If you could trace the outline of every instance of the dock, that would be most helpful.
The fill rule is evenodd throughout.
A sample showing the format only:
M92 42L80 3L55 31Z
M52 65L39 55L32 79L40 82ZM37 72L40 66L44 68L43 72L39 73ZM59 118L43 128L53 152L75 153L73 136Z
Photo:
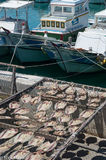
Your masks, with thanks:
M7 130L8 131L12 128L17 129L17 134L25 134L25 132L32 132L34 137L40 136L45 138L45 145L47 142L50 147L41 152L40 156L47 160L70 160L70 158L73 160L90 160L105 160L106 156L106 93L106 89L98 87L91 86L58 80L46 77L41 77L23 74L17 73L15 75L16 84L17 92L11 95L11 85L13 76L13 72L4 71L0 71L0 90L1 94L9 95L3 99L1 97L0 108L6 109L6 113L0 115L0 124L1 128L0 132ZM6 139L4 143L2 143L2 136L0 139L0 147L8 143L13 144L10 148L1 154L1 159L8 160L8 156L10 156L11 151L15 150L15 142L14 138L16 135ZM26 147L22 141L22 146L18 148L17 153L18 155L18 150L27 149L27 152L34 156L33 154L36 150L28 150L27 145ZM16 114L15 111L19 104L19 109L23 109L27 112L22 114L20 112ZM69 110L70 105L74 111ZM60 111L62 114L59 118L58 112L60 115ZM39 113L43 113L42 116L37 114ZM37 151L40 148L37 146ZM63 128L58 128L58 126ZM5 133L3 136L5 137Z

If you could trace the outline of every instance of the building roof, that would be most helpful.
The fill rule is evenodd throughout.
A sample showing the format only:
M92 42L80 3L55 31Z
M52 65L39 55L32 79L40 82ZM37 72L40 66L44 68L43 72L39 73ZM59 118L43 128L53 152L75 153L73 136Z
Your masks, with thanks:
M12 9L16 9L20 8L25 7L32 4L34 2L30 1L18 1L8 0L8 1L0 3L0 8Z

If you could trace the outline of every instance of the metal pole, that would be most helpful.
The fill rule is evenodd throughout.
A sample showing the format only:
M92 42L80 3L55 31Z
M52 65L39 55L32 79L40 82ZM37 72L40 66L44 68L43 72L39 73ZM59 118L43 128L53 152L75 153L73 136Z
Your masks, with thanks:
M17 92L16 83L16 67L14 65L13 70L12 76L11 87L11 94L13 94Z

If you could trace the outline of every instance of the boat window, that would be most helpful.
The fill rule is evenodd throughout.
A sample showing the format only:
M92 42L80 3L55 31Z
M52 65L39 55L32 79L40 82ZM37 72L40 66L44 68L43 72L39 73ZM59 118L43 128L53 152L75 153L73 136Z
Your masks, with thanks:
M51 27L55 27L55 22L53 20L51 23Z
M75 7L75 13L80 13L78 12L82 11L83 8L82 5L79 5Z
M62 7L60 6L56 6L54 10L56 12L62 12Z
M61 28L65 28L65 23L63 22L61 22Z
M45 21L42 21L42 27L45 27Z
M72 8L70 7L64 7L63 10L64 12L71 13L72 12Z
M60 22L56 22L56 27L59 28L60 26Z
M50 21L47 21L47 27L50 27Z

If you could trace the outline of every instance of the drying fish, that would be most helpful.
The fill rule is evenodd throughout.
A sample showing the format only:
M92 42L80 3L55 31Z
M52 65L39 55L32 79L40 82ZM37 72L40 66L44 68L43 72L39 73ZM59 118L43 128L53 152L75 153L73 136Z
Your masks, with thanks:
M48 141L46 142L41 145L39 145L41 146L37 148L37 151L40 151L41 153L48 152L54 149L56 146L57 145L56 141L51 143Z
M82 101L86 100L87 96L86 95L81 95L83 96L79 96L77 99L77 100Z
M25 159L25 158L30 152L30 151L23 149L21 150L15 151L10 154L9 159L11 160L15 159L18 160Z
M13 119L9 116L0 116L0 119Z
M51 121L47 122L44 124L46 127L53 126L57 125L57 122L55 121Z
M30 140L33 136L33 132L29 132L31 131L27 132L22 132L18 134L14 137L14 141L15 143L19 142L23 143Z
M37 136L33 138L30 140L29 139L28 146L38 146L42 144L45 140L45 138L41 136Z
M64 132L65 128L63 125L57 125L52 127L57 131L59 131L63 130Z
M13 137L14 135L18 133L18 129L10 128L11 129L6 129L1 132L0 135L0 139L5 139Z
M71 95L75 94L75 89L72 87L68 87L65 92L67 94L73 94Z
M46 114L46 112L44 111L39 111L35 113L34 112L33 116L36 120L37 119L44 117Z
M41 101L41 96L35 96L35 97L31 99L30 103L33 105L35 105Z
M17 121L13 123L20 126L24 126L25 123L26 125L26 121L20 120L22 121Z
M19 109L15 109L13 113L15 114L19 114L23 115L29 113L30 109L29 111L29 108L17 108Z
M11 109L15 109L20 107L20 106L19 102L15 101L11 101L13 102L9 103L9 108Z
M65 101L74 101L75 97L75 95L70 95L72 94L68 95L67 95L65 99Z
M89 107L95 107L93 108L98 107L99 104L97 103L89 103Z
M53 127L45 127L40 129L39 130L39 131L44 132L50 132L54 130Z
M38 107L37 110L40 111L42 110L45 111L51 108L52 104L53 104L52 101L46 101L42 102Z
M26 94L21 97L21 101L24 103L29 103L30 102L32 98L31 95L27 94Z
M56 118L60 117L64 114L63 110L57 110L57 111L53 113L51 117L55 117Z
M79 125L83 123L84 120L80 118L76 118L78 119L74 119L69 122L69 126Z
M77 131L79 127L77 126L70 126L68 129L68 133L69 131L72 135L75 131Z
M89 99L88 102L89 103L99 103L100 102L100 98L91 98L93 99Z
M58 89L62 91L66 89L69 85L67 84L58 84Z
M64 109L66 107L67 103L62 101L60 101L56 103L54 107L56 110L60 109Z
M24 119L28 120L29 118L29 117L22 115L18 115L18 114L13 117L16 119L23 119L24 121Z
M61 93L62 94L57 94L56 97L59 98L64 98L65 96L65 94Z
M37 126L38 125L34 122L28 121L25 123L21 124L21 127L32 128L36 128Z
M89 97L93 98L97 98L98 97L98 93L97 93L94 91L89 91L88 93Z
M51 90L46 92L47 95L52 95L50 96L56 95L57 91L55 90Z
M57 89L58 85L56 82L44 82L43 85L48 89Z
M66 131L60 130L58 131L54 131L53 134L57 136L64 136L68 133Z
M0 146L0 155L9 150L13 145L14 144L7 144L9 143L1 145Z
M64 123L65 122L69 122L70 120L70 115L68 115L64 114L63 116L58 118L58 121Z
M27 160L43 160L43 155L37 152L35 153L31 153L24 159Z
M43 116L45 117L42 117L36 120L39 122L44 122L48 121L48 117L47 116Z
M101 98L106 98L106 92L102 92L100 95Z
M0 114L5 114L6 113L6 109L2 108L0 108Z
M74 105L70 105L65 108L65 112L66 114L70 114L74 113L77 109L77 106Z
M83 110L85 111L81 112L79 116L83 118L87 118L91 116L94 112L94 110L89 109L87 110Z
M87 91L85 89L81 88L76 88L77 94L79 96L86 95L87 93Z

